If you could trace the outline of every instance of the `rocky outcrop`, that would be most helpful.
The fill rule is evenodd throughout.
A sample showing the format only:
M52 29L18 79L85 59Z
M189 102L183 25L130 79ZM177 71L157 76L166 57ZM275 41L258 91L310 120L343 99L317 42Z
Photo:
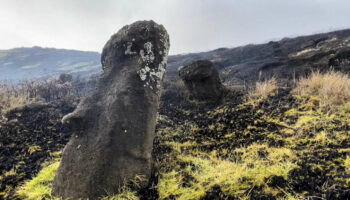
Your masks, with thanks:
M221 83L218 71L215 66L211 61L207 60L201 60L194 62L189 65L179 68L179 75L183 81L191 96L195 99L201 101L216 102L221 99L225 90L224 86Z
M74 135L64 149L61 163L53 183L53 195L60 197L72 199L86 198L95 199L108 193L115 193L125 180L130 180L137 175L142 177L146 180L150 177L151 169L151 153L154 136L157 112L159 101L159 92L166 67L169 48L169 37L164 27L151 21L140 21L124 27L111 37L105 46L101 58L103 72L96 89L93 93L81 101L76 110L63 118L63 122L70 125L74 131Z

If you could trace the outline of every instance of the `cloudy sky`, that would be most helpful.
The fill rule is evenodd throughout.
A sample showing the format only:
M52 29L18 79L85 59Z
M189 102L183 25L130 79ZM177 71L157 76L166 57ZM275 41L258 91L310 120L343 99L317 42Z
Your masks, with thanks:
M37 46L84 50L96 51L100 52L108 38L124 25L138 20L151 19L164 25L170 34L171 46L171 54L205 51L221 47L232 47L252 43L262 43L287 37L292 37L300 35L311 34L346 28L350 28L350 0L345 0L0 0L0 49Z

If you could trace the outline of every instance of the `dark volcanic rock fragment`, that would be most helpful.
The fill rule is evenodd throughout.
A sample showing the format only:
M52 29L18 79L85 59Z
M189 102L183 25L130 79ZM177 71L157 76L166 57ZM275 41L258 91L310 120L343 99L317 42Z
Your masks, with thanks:
M155 130L156 119L159 100L159 90L167 63L167 58L169 47L169 37L164 27L151 21L140 21L124 27L112 36L103 49L101 60L103 67L103 73L94 92L83 100L74 112L66 116L61 120L74 128L74 134L64 150L62 160L53 184L53 195L71 199L95 199L108 193L115 193L125 180L130 180L136 175L143 176L146 180L150 177L151 169L151 153Z
M215 102L221 99L225 90L224 86L221 83L218 71L215 66L211 61L207 60L200 60L188 65L183 67L179 69L179 75L184 82L185 86L189 91L191 96L196 99L202 101Z

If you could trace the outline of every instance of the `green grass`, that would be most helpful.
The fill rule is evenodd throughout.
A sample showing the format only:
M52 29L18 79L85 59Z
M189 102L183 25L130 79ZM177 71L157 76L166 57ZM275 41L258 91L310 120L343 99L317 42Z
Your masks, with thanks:
M204 198L206 193L216 186L220 187L223 196L233 196L237 198L247 198L250 191L256 187L262 188L266 192L276 195L283 195L283 191L277 187L269 186L269 182L275 177L280 177L286 181L288 178L288 173L297 166L293 163L296 157L290 149L280 148L271 148L266 145L253 144L245 148L239 148L235 150L235 154L240 155L237 162L221 159L214 156L217 153L211 153L207 154L202 152L197 156L181 154L177 156L176 161L187 167L175 171L175 170L162 174L157 187L159 193L160 199L167 199L173 197L179 200L194 200ZM260 155L262 151L265 155Z
M59 161L57 161L51 164L50 164L42 169L37 175L30 180L25 182L17 191L17 195L22 199L27 200L59 200L59 198L56 198L51 195L52 185L53 180L56 172L59 166ZM122 187L119 193L115 195L110 195L106 197L101 198L101 200L139 200L136 192L126 187Z
M119 192L118 194L112 195L106 196L108 197L104 197L100 200L139 200L139 197L137 196L137 192L130 189L126 187L122 187Z
M50 199L56 199L51 196L51 194L52 182L59 165L59 162L55 162L45 167L32 179L24 183L17 191L18 196L23 199L27 200Z

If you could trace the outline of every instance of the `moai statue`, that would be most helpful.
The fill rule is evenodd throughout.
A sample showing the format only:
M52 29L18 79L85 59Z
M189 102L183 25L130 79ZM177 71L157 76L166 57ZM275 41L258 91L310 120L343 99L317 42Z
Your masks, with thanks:
M226 90L222 84L220 80L219 73L215 66L211 61L207 60L198 60L186 66L179 68L179 77L183 80L185 85L189 92L191 97L197 100L201 101L212 102L216 102L222 99L223 95Z
M109 39L103 50L101 58L103 73L98 81L97 88L88 96L82 100L74 112L67 115L62 119L63 123L68 124L72 130L72 137L64 149L60 166L54 179L52 194L57 197L73 199L95 199L110 193L115 193L125 180L133 179L137 175L142 176L147 180L151 174L151 154L155 130L156 120L160 94L159 93L166 67L169 48L169 37L164 27L152 21L139 21L129 25L125 26Z

